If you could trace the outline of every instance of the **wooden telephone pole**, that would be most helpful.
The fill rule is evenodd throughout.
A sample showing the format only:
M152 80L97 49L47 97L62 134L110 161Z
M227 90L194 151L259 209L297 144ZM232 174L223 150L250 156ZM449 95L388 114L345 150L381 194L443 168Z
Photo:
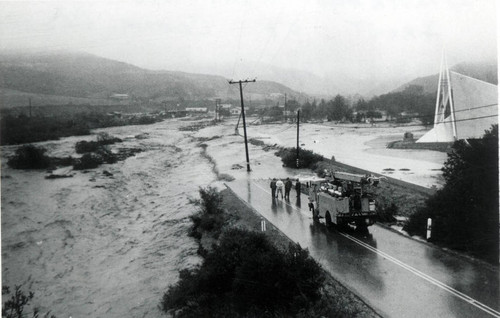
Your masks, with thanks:
M256 82L255 78L254 80L244 80L234 81L230 80L228 84L235 84L239 83L240 94L241 106L241 116L243 120L244 136L245 147L246 155L247 171L249 172L251 171L250 167L249 158L248 148L247 135L246 128L245 113L244 109L243 92L242 83Z
M296 157L296 165L298 169L299 167L299 135L299 131L300 113L300 108L297 112L297 140Z
M219 111L220 113L220 107L221 99L216 99L215 102L215 119L214 119L216 123L219 119L220 121L220 116Z
M285 92L284 97L284 121L286 124L287 120L287 96Z

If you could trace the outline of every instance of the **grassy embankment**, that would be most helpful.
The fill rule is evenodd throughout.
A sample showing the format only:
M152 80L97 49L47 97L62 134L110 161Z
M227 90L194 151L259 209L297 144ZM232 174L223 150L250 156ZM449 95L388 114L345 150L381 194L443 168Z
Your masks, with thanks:
M169 289L164 295L161 306L164 311L170 313L175 317L365 317L379 317L376 313L362 301L330 276L309 256L307 251L292 242L274 226L268 223L266 232L261 232L261 216L228 189L218 192L214 188L200 189L202 199L198 203L200 211L192 216L193 226L190 235L199 240L199 252L204 258L203 264L197 269L190 271L182 271L180 281Z

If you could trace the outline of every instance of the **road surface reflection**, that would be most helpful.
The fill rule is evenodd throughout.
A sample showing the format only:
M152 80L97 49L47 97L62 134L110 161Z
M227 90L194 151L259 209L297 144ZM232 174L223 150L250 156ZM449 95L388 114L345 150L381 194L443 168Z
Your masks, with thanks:
M227 184L233 191L247 202L265 218L293 241L308 249L311 255L330 273L343 284L353 291L385 317L500 317L498 299L498 273L462 258L408 238L377 225L371 226L367 232L346 231L342 232L325 226L323 222L314 222L306 204L300 205L299 202L307 202L307 197L303 194L300 201L294 200L272 199L268 182L264 180L257 181L253 180L249 183L238 181Z

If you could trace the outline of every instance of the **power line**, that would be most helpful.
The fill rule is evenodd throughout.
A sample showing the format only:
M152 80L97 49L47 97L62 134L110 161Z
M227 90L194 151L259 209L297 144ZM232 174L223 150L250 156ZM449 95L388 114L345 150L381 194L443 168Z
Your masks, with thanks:
M474 107L470 107L467 109L463 109L454 111L454 113L457 113L467 111L471 111L477 109L479 109L489 107L496 106L499 104L497 103L493 104ZM403 119L408 118L422 118L433 117L436 115L420 115L416 116L406 116L399 117Z
M483 116L471 118L462 119L451 121L453 120L447 121L443 121L442 123L460 122L464 121L475 120L487 118L494 117L498 117L498 115L486 115L488 116Z
M494 117L499 117L497 116L499 115L495 114L493 115L489 115L477 117L454 120L444 121L441 123L448 123L475 120ZM455 113L460 112L489 107L496 106L499 104L497 103L493 104L485 105L481 106L473 107L466 109L455 111ZM401 119L418 119L423 118L434 117L434 115L421 115L417 116L413 116L399 117ZM410 125L406 125L394 126L391 128L400 127L419 127L423 125L421 124L412 124ZM347 127L348 128L358 129L363 128L371 128L369 129L376 128L388 128L386 127L378 127L374 126L376 127ZM345 126L333 125L332 125L328 127L345 128L346 128Z

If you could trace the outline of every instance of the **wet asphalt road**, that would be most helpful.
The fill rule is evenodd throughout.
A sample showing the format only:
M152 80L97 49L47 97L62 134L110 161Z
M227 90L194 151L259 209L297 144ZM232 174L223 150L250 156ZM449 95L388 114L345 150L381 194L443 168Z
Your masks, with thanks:
M272 201L268 181L264 180L253 180L231 182L227 184L239 197L247 202L266 219L293 240L309 250L310 254L328 271L338 280L358 295L384 317L500 317L499 271L493 268L441 250L427 244L410 239L376 224L370 227L368 233L342 232L313 221L307 205L307 196L302 194L299 201L293 188L289 201L278 199Z

